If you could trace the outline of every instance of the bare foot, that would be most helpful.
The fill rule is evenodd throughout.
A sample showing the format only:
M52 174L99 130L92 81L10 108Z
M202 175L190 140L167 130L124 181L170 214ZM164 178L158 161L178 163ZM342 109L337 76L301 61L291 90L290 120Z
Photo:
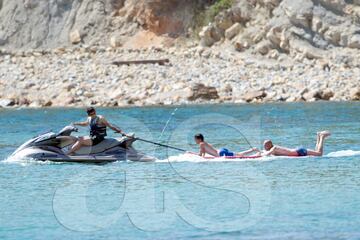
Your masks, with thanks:
M319 136L327 137L331 135L332 134L328 131L323 131L319 133L321 135Z

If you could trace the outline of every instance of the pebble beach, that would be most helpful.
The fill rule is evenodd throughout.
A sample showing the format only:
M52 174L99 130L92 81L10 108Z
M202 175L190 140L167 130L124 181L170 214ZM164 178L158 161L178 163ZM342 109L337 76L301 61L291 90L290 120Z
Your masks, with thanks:
M97 106L144 106L212 103L245 103L315 101L321 100L330 101L348 101L360 99L360 68L353 67L349 68L339 65L325 66L317 61L305 59L300 63L288 61L283 62L259 59L253 56L241 55L233 52L220 49L209 49L195 46L182 50L173 48L119 49L97 47L59 48L51 50L12 51L0 50L0 107L80 107L92 105ZM169 63L164 65L152 64L133 64L117 66L111 63L118 60L149 60L151 59L170 59Z

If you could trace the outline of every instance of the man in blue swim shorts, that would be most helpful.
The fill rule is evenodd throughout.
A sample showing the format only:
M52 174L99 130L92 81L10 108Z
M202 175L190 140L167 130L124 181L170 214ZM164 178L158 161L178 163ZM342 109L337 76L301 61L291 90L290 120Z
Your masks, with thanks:
M302 148L294 149L290 149L285 147L279 146L274 146L271 140L268 140L264 141L264 150L266 150L260 154L263 156L270 156L268 155L281 156L299 157L308 156L323 156L324 140L332 134L328 131L317 132L317 141L316 145L315 150L308 149Z
M232 152L225 148L219 149L220 150L215 149L212 145L208 143L204 140L204 136L201 134L196 134L194 137L195 142L199 145L200 149L199 155L203 157L205 157L206 154L208 154L215 157L233 157L235 156L240 157L254 152L258 152L259 150L255 148L247 150L247 151L236 153Z

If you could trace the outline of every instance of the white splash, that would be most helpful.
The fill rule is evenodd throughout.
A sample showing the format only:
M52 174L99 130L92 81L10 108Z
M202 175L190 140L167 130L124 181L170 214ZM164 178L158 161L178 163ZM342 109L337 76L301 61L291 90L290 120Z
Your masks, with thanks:
M35 165L33 164L41 165L58 164L63 164L61 163L57 163L49 161L40 161L30 158L18 158L11 156L5 159L6 160L1 161L1 163L6 164L17 164L22 166Z
M169 158L162 160L155 161L160 163L175 162L193 162L197 163L206 162L238 162L257 161L271 161L275 159L283 158L285 157L271 157L251 158L244 158L240 159L233 158L235 159L220 157L211 159L207 159L193 154L183 154L175 156L170 156Z
M192 162L196 163L217 162L265 162L277 160L286 160L296 158L296 159L300 157L272 156L252 159L253 158L234 159L224 158L222 157L210 159L203 158L197 155L191 154L185 153L187 154L182 154L174 156L171 156L166 159L154 161L157 163L180 162ZM0 162L2 164L18 164L22 166L27 166L31 164L45 165L52 164L65 164L60 162L42 161L38 161L34 159L24 158L19 158L9 157L4 160ZM360 151L348 150L342 150L340 151L332 152L328 154L322 157L334 158L360 156ZM114 163L132 162L128 160L126 161L120 161ZM312 158L310 157L301 157L301 159L306 158Z
M330 157L334 158L341 157L345 157L360 156L360 151L348 150L342 150L340 151L332 152L326 155L326 157Z

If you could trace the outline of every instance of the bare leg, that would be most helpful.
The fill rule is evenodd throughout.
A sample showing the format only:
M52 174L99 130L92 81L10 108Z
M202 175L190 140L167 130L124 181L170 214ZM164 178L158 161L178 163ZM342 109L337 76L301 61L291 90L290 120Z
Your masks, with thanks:
M91 146L92 144L92 140L90 139L85 139L84 137L80 137L77 142L73 145L71 149L67 154L67 155L71 155L73 154L83 146Z
M322 156L323 154L324 142L325 138L331 135L330 132L326 131L324 131L317 134L319 139L316 146L316 150L308 150L308 155L311 156Z
M249 154L256 152L260 152L259 150L255 148L251 148L251 149L241 152L239 152L235 153L236 156L243 157Z
M318 132L317 135L317 140L315 150L318 151L318 148L320 140L320 132Z

